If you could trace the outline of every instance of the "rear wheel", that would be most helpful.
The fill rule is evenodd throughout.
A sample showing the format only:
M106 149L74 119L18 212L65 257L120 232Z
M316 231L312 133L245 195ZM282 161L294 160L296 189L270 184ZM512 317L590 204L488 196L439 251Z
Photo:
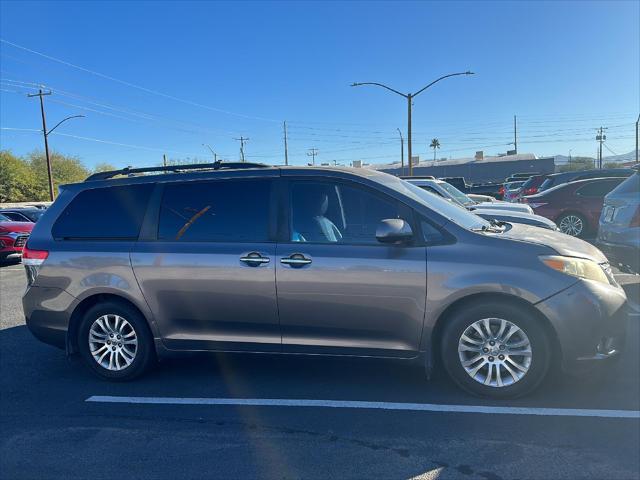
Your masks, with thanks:
M582 215L575 213L567 213L562 215L558 218L556 222L560 231L566 234L576 237L581 237L586 234L587 228L587 224L585 219Z
M78 344L80 353L90 368L101 377L111 380L130 380L142 374L151 366L155 359L153 339L145 320L135 309L123 303L110 301L95 305L86 312L79 330Z
M476 395L498 398L511 398L525 395L539 386L549 369L551 353L550 343L544 330L538 319L522 308L511 304L480 303L460 310L447 319L447 324L443 333L441 349L444 366L451 377L459 386Z

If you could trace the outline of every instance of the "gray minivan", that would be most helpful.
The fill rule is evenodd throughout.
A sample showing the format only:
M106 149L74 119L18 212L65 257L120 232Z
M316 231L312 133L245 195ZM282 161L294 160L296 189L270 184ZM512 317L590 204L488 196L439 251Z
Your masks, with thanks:
M625 293L615 282L603 253L589 244L561 233L518 224L494 226L474 214L395 177L368 169L307 168L218 163L206 165L122 170L95 174L84 182L62 187L58 198L35 227L23 255L29 283L23 299L27 325L36 338L82 356L93 371L106 379L125 380L139 376L159 358L183 351L207 351L316 354L387 357L421 362L428 373L442 365L458 385L476 394L501 398L523 395L537 387L551 368L580 373L620 352L625 331Z

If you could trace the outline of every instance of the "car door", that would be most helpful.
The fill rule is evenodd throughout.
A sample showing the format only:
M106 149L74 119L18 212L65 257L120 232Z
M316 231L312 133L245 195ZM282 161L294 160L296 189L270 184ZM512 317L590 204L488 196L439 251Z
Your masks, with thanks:
M291 178L286 187L286 220L285 237L278 243L276 272L279 312L284 352L291 352L412 357L418 353L425 312L426 288L426 249L420 242L398 245L383 244L376 240L376 229L382 219L403 218L413 226L413 211L400 202L358 182L327 179L322 180Z
M272 180L268 178L258 179L237 178L224 180L171 182L159 186L154 195L157 211L149 211L140 239L131 255L134 272L167 347L181 349L280 351L281 339L278 321L274 263L276 246L271 228Z

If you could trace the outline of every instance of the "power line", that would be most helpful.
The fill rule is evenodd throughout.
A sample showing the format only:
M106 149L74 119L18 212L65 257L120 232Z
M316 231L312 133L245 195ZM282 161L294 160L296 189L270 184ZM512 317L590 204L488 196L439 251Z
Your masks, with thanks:
M236 132L217 130L197 124L183 121L155 114L129 109L125 107L114 105L98 99L94 99L60 89L50 85L42 85L60 95L82 101L96 107L102 108L132 116L142 120L159 123L168 128L172 128L181 131L194 133L193 130L197 130L202 133L206 133L212 135L225 136ZM4 79L0 79L0 82L13 82L13 80ZM84 107L76 105L75 108L83 108L90 111L90 107ZM22 87L25 88L36 88L34 87ZM104 112L105 116L110 113ZM55 103L62 103L60 100ZM30 82L20 82L24 84ZM97 110L91 110L99 113ZM23 92L14 92L17 93L25 93Z
M58 63L74 68L89 74L133 88L146 92L146 93L158 96L189 105L210 110L229 115L250 119L273 122L280 122L277 120L232 112L227 110L221 109L171 95L123 80L81 66L43 53L9 41L4 39L0 38L0 42L28 52Z

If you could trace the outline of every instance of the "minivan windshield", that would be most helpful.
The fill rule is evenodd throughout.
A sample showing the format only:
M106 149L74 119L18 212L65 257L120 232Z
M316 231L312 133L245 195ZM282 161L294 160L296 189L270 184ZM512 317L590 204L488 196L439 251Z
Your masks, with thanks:
M401 192L407 194L432 210L458 225L469 230L480 230L489 229L491 225L490 223L461 206L446 200L444 198L429 192L407 181L400 180L398 187L403 186L407 191Z

